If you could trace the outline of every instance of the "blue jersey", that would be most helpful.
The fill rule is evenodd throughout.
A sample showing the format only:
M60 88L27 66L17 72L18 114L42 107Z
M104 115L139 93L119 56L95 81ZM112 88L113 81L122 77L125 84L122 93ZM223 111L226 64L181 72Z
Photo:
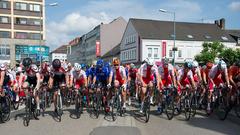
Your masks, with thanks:
M94 76L95 68L93 67L91 67L86 70L86 75L87 77L92 76L93 77Z
M97 68L95 69L94 76L96 76L96 80L99 81L106 81L110 75L110 71L108 67L103 67L101 70Z

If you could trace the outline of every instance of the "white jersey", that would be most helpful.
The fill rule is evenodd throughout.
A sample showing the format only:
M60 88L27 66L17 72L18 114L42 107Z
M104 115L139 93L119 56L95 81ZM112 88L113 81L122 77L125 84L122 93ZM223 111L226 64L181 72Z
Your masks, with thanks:
M179 73L178 78L178 80L182 80L184 76L184 69L180 69L178 73ZM193 74L191 70L189 70L185 77L189 78L193 78Z
M145 77L143 78L147 77L147 64L145 63L143 64L142 64L138 71L141 77ZM152 76L153 75L155 74L158 75L158 67L155 65L153 65L150 70Z
M158 67L158 71L162 79L163 78L165 77L164 69L163 65L161 65ZM173 72L174 74L174 69L173 65L169 63L168 66L168 75L167 76L172 74Z
M228 69L226 68L225 68L220 71L219 70L217 65L214 65L209 72L209 78L214 79L218 73L222 73L220 72L225 71Z
M86 74L84 70L81 70L78 74L77 71L73 70L72 73L73 78L76 80L80 80L86 78L87 78Z
M123 66L119 66L119 71L122 79L125 78L126 78L126 71L124 67ZM114 74L115 77L117 77L116 72L116 68L112 68L111 75Z

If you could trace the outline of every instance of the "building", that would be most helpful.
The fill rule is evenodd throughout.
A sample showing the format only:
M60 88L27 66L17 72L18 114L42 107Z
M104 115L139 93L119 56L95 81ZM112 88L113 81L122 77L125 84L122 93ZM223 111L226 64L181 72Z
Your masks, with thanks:
M75 45L71 46L71 54L68 55L68 61L72 62L73 63L77 62L80 63L90 64L94 61L99 57L101 57L104 55L116 46L121 42L122 36L126 27L127 23L122 17L119 17L108 24L104 24L102 23L94 28L94 29L80 37L78 43Z
M121 53L120 58L123 64L128 63L139 63L147 58L151 58L158 62L161 58L165 56L171 59L173 58L173 50L174 41L173 26L173 22L169 21L150 20L140 19L135 19L131 18L128 23L121 42L120 49ZM202 50L202 44L205 42L221 41L226 47L234 48L238 47L235 40L224 30L224 25L225 21L221 20L219 24L194 23L184 22L176 22L176 38L175 43L177 51L175 51L175 63L182 63L187 58L192 58Z
M226 30L227 33L231 36L232 36L232 37L236 42L239 47L240 45L240 30Z
M45 46L45 8L44 6L45 0L1 0L0 3L0 53L1 51L0 58L0 62L11 62L12 67L16 62L20 62L23 58L28 57L32 57L33 61L40 62L41 58L47 60L49 56L49 48Z
M58 59L63 62L66 61L67 61L67 47L69 46L65 45L63 45L61 46L50 53L50 61L53 61L54 59Z
M116 58L120 59L120 42L119 44L104 55L101 57L104 61L111 62L112 62L113 59Z

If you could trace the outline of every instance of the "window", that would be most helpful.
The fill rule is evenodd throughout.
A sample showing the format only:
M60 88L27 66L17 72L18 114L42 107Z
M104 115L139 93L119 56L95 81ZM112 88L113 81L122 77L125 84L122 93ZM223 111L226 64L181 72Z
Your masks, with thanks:
M4 16L0 17L0 23L9 23L9 17L2 17Z
M187 35L188 38L192 39L194 37L191 35Z
M229 39L225 36L222 36L221 38L226 41Z
M28 37L28 33L20 32L16 32L15 38L22 39L27 39Z
M158 58L158 48L154 48L154 58Z
M8 2L6 1L0 1L0 8L4 8L4 9L8 8Z
M15 9L20 10L27 10L27 4L25 3L21 3L17 2L16 4L15 2Z
M169 57L173 57L173 51L171 50L169 50Z
M30 39L34 39L39 40L41 39L41 34L37 33L31 33L30 35Z
M41 25L41 20L33 19L29 19L28 22L29 25Z
M208 35L205 35L206 40L207 39L210 39L212 37Z
M152 48L148 48L148 58L152 58Z
M1 44L0 45L0 56L6 56L4 57L8 56L9 58L10 54L10 49L9 45Z
M27 24L27 19L25 18L16 18L16 24L25 24L23 25Z
M178 50L178 57L181 58L182 56L182 50Z
M30 12L31 11L40 12L40 5L34 4L30 4L29 7Z
M240 38L238 38L238 44L240 44Z
M6 31L0 31L0 38L10 38L10 32Z

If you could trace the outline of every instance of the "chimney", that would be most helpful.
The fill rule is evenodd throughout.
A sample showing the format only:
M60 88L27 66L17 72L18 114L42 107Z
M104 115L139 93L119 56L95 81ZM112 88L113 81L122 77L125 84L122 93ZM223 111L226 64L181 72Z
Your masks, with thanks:
M219 20L215 20L214 23L215 24L218 26L219 26Z
M219 26L221 29L225 29L225 20L226 19L222 18L221 17Z

